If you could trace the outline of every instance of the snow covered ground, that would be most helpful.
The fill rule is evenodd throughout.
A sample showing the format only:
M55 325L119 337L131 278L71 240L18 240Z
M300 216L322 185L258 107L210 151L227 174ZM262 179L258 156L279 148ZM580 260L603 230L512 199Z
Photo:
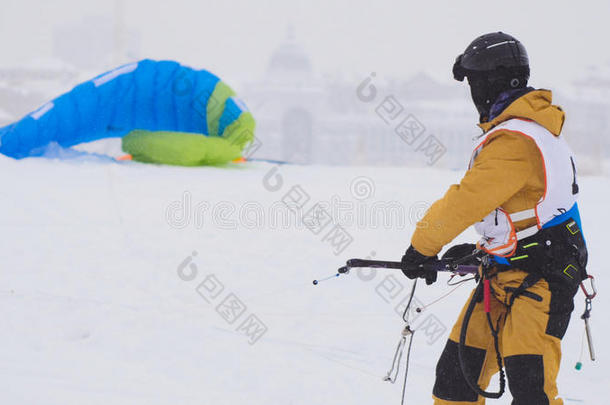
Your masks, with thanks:
M21 405L86 404L252 404L399 404L400 386L381 381L390 365L402 324L395 309L408 294L410 283L402 277L387 278L390 272L350 274L312 286L312 279L332 275L347 257L399 259L408 244L417 217L463 173L432 169L396 168L275 166L265 163L249 163L228 168L180 168L110 162L98 158L65 160L28 159L17 161L0 156L0 260L0 403ZM605 312L610 306L604 258L610 219L607 214L610 180L604 177L582 177L581 211L590 250L590 272L597 276L600 295L594 301L592 325L598 358L594 364L585 359L582 371L573 369L581 348L583 295L577 295L577 307L565 341L559 389L567 404L607 404L610 327ZM408 388L408 404L429 404L437 357L472 284L468 284L421 314L414 322L416 329ZM287 209L280 200L305 201L305 213L319 201L328 202L329 224L323 229L280 223ZM417 289L416 298L426 304L449 290L443 275L436 285ZM472 229L460 236L460 241L474 240ZM336 222L343 222L347 235L337 234ZM510 404L508 396L488 403ZM395 215L384 225L383 215Z

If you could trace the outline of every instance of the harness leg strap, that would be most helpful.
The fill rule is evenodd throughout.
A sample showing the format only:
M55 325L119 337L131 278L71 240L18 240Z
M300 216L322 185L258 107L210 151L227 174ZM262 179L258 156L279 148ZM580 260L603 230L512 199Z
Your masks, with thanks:
M535 285L542 277L538 274L530 273L524 279L520 285L513 291L511 296L509 300L508 307L512 307L514 300L525 293L527 289Z

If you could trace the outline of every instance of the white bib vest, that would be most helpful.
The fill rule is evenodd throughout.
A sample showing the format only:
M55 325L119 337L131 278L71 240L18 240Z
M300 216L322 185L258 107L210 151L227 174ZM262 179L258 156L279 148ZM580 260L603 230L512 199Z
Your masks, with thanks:
M532 139L536 144L542 157L545 173L545 190L543 195L536 205L530 209L514 213L509 213L499 207L486 216L481 222L475 224L475 228L481 236L478 246L486 252L497 256L508 257L514 254L518 241L534 234L552 219L570 210L575 203L578 191L573 153L563 138L555 136L544 127L532 121L514 118L496 126L474 150L469 167L473 166L476 158L492 134L500 130L513 132ZM537 224L529 228L516 232L514 222L536 217Z

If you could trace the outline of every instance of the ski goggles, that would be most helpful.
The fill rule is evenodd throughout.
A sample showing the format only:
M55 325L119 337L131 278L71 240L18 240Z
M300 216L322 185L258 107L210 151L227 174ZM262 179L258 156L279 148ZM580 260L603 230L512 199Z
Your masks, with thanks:
M489 72L480 71L469 69L463 66L463 60L464 54L460 54L457 58L453 66L453 73L454 79L461 82L464 81L464 78L467 77L470 79L487 79L489 76Z

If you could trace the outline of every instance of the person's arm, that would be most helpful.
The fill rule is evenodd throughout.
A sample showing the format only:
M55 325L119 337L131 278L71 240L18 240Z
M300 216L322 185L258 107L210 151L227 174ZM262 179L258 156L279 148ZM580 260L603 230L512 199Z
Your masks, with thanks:
M467 228L482 219L505 202L522 189L535 169L535 158L540 159L540 153L534 141L522 135L499 130L485 145L475 160L473 167L467 171L459 185L452 185L442 199L435 202L429 209L422 220L418 222L417 228L412 237L411 244L420 253L427 256L434 256L446 245Z

